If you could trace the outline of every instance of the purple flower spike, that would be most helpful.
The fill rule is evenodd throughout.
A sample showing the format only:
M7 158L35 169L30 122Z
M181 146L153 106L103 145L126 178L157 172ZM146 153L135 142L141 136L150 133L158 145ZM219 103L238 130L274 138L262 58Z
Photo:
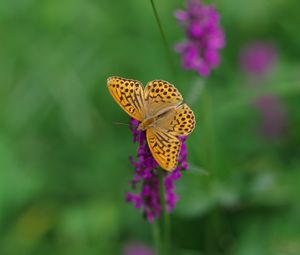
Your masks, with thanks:
M160 217L161 211L161 205L159 187L159 182L158 171L163 171L162 169L157 169L159 166L152 156L151 152L148 146L146 138L146 132L144 131L137 130L139 123L136 119L131 119L130 124L130 128L133 134L133 142L138 143L137 158L136 162L131 156L129 159L135 170L134 176L130 183L133 189L136 190L140 185L140 191L136 194L129 192L126 195L126 201L133 204L135 208L142 210L142 211L149 222L153 222L153 220ZM170 214L179 198L174 192L175 186L174 181L180 179L181 175L181 170L187 170L188 166L187 161L187 152L185 143L186 137L180 137L182 144L181 150L178 159L178 164L174 171L170 173L164 171L164 179L165 197L167 210Z
M263 76L267 74L272 68L276 64L278 57L278 53L276 48L271 43L265 42L257 42L251 43L247 45L241 50L240 57L240 62L241 66L245 73L251 76Z
M197 71L202 76L208 76L212 69L216 68L220 63L219 53L220 49L224 47L225 43L225 39L223 30L219 24L220 16L213 5L204 5L202 1L194 0L188 0L186 3L186 11L176 11L175 16L186 32L186 40L183 42L175 45L175 50L182 55L182 64L183 68Z

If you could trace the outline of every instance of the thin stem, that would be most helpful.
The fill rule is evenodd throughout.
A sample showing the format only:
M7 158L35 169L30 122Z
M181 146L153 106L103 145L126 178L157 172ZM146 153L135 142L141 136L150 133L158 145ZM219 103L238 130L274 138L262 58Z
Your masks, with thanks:
M218 179L220 178L219 165L220 159L218 155L217 141L216 136L217 135L216 130L214 111L214 102L212 94L213 90L212 91L209 87L205 87L202 100L204 104L203 110L204 120L203 127L204 125L204 136L206 137L205 144L206 156L204 162L207 168L212 174L208 184L211 188L218 183ZM220 226L220 215L217 208L211 215L208 220L210 225L206 232L205 237L205 249L207 254L211 254L215 249L215 243L211 241L216 239L218 237Z
M166 211L165 213L164 219L165 233L164 231L165 239L165 254L171 254L171 231L170 216Z
M161 220L162 225L163 239L163 245L162 247L163 255L167 255L170 254L170 234L171 236L170 229L170 220L168 212L167 214L166 203L165 195L164 182L164 171L161 169L158 170L159 182L160 193L161 209L161 214L162 222Z
M190 106L195 106L193 105L198 104L199 98L200 97L202 93L205 88L205 80L198 77L192 82L192 83L189 90L186 100L186 102L188 102Z
M158 13L155 5L154 0L150 0L155 17L162 39L166 53L167 58L170 66L170 68L174 76L176 74L174 65L172 59L172 57L168 41L163 29Z
M160 255L161 253L161 243L160 230L159 225L157 220L154 220L154 222L152 224L153 239L154 243L155 250L155 254Z
M214 122L213 109L213 105L212 98L210 94L209 88L206 86L203 92L203 101L204 107L203 111L204 117L204 128L206 148L205 163L207 168L212 174L212 178L216 177L216 175L218 168L216 164L217 160L216 147L215 127Z

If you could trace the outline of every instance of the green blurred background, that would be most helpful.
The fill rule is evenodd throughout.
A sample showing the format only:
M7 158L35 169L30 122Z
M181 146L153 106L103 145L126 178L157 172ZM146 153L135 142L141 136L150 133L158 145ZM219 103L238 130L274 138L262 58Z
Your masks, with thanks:
M222 17L221 22L226 34L226 46L222 51L221 66L207 79L200 79L195 73L181 70L179 56L173 53L173 59L176 65L176 76L170 71L162 43L149 1L133 0L124 1L92 0L14 0L0 2L0 249L0 255L30 254L121 254L125 246L135 241L152 247L151 226L143 219L141 214L124 201L124 193L130 190L128 183L134 171L127 158L135 153L137 145L132 143L132 135L126 126L116 125L112 122L128 123L129 118L115 103L106 89L106 77L117 75L146 82L155 79L165 79L175 84L195 112L197 121L196 129L188 140L190 169L177 184L177 193L182 197L172 215L173 254L300 255L300 148L300 99L300 32L299 0L214 0ZM259 87L250 85L249 77L242 72L239 61L240 50L244 45L257 40L271 41L278 48L278 64ZM280 98L286 116L284 132L272 140L258 130L263 117L253 103L259 96L270 94ZM170 44L183 40L183 33L173 15L174 10L184 7L184 1L157 1L156 5Z

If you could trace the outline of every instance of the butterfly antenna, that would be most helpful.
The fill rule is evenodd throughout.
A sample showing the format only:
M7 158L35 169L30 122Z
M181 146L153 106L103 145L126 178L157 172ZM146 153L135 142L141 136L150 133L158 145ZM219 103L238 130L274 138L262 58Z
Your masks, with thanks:
M113 124L120 125L130 126L129 125L128 123L117 122L113 122Z

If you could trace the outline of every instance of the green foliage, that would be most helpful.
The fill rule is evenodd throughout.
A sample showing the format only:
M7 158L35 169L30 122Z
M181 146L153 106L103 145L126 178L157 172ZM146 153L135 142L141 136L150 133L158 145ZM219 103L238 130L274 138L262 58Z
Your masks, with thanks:
M172 215L172 226L174 254L300 255L299 195L300 191L300 119L299 106L300 86L299 65L300 21L298 0L285 1L273 0L237 1L221 0L215 1L222 16L221 22L225 29L227 44L222 53L222 64L208 79L199 81L195 74L181 70L178 55L172 54L176 67L176 78L171 73L149 1L132 0L122 1L44 0L17 0L0 2L0 196L0 255L51 254L119 254L127 242L136 241L152 246L150 225L123 199L133 172L127 157L136 153L128 127L112 124L118 122L128 123L128 117L111 98L106 88L106 78L112 74L140 80L144 83L153 79L165 79L175 84L196 112L197 127L188 140L190 169L178 183L177 191L181 199ZM251 88L238 63L239 51L244 44L256 40L272 40L279 49L279 64L265 83L256 90ZM258 132L260 116L252 101L267 93L275 94L283 101L287 116L287 131L279 138L271 142ZM158 12L170 43L181 40L183 35L173 16L173 10L183 7L183 1L156 1Z

